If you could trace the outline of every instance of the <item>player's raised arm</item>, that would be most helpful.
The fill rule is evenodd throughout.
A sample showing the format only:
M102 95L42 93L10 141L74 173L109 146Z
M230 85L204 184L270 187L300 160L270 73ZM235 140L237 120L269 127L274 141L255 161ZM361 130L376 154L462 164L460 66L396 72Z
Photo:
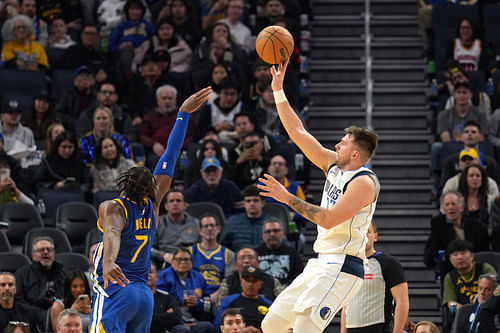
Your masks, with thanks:
M155 204L155 215L158 216L158 210L161 202L164 196L170 187L173 176L175 165L186 134L189 121L189 114L197 110L203 103L207 101L212 91L212 87L207 87L192 95L184 101L179 110L176 121L168 139L167 146L164 153L160 158L153 173L157 184L157 201Z
M292 108L287 100L283 90L283 82L289 59L284 64L280 64L278 70L273 65L270 69L272 76L272 88L279 117L291 140L301 149L309 160L326 173L331 164L335 163L337 156L335 152L324 147L306 130L301 120Z

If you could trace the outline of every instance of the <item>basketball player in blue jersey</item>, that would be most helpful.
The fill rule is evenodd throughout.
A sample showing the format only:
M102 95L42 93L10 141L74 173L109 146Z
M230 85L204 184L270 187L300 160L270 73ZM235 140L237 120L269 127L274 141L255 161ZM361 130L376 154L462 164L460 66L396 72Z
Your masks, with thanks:
M278 69L271 67L273 93L279 117L292 141L305 153L309 160L323 171L326 177L322 200L320 206L307 203L292 194L272 176L266 174L258 180L263 184L258 185L262 195L286 204L303 216L317 225L318 235L314 245L314 251L318 253L318 258L310 259L303 272L276 298L262 323L263 333L274 333L287 332L292 327L294 332L321 333L328 325L335 315L358 291L363 281L364 273L366 234L372 218L379 192L379 184L376 175L364 166L375 151L378 139L377 135L371 131L353 126L345 129L345 135L335 147L336 151L326 149L305 129L301 121L289 104L283 92L283 81L288 62L279 65Z
M153 174L146 167L133 167L118 178L121 189L120 198L103 202L99 207L99 217L97 224L102 241L98 246L93 259L95 267L92 277L95 292L93 298L91 320L89 332L95 333L128 332L133 333L140 332L145 333L149 332L153 311L153 295L147 286L148 274L151 266L150 253L157 225L160 203L171 185L175 164L186 133L190 114L199 108L208 98L211 92L210 86L194 94L184 101L179 110L175 124L168 139L167 146L156 167Z

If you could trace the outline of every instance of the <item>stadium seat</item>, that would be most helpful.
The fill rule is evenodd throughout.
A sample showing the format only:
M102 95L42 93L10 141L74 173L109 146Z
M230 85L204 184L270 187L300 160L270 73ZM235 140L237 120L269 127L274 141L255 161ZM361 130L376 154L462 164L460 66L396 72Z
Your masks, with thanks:
M26 235L24 239L23 246L23 253L31 258L33 242L35 238L45 236L49 237L54 241L55 251L57 253L71 252L71 244L66 235L63 231L53 228L36 228L29 231Z
M117 197L118 197L119 193L116 191L98 191L94 193L94 207L95 207L97 211L101 202L102 203L104 201L113 199Z
M496 43L500 42L500 26L498 23L500 20L500 6L492 4L486 4L483 8L483 24L485 31L485 41L488 43Z
M1 231L0 232L0 252L10 252L11 250L11 246L9 241L5 232Z
M468 333L469 331L469 319L470 315L474 312L475 308L475 304L465 304L458 308L452 326L451 332L454 333Z
M49 47L47 49L46 47L46 52L49 64L51 69L53 70L59 68L61 62L64 58L65 52L66 54L66 49Z
M73 247L80 245L80 252L84 252L84 244L87 233L96 227L96 223L98 216L94 206L85 202L67 202L59 205L56 214L56 226L65 232L69 239Z
M287 232L288 234L289 227L289 223L290 219L289 210L283 204L277 203L270 203L266 202L263 208L263 213L274 217L279 220L286 235Z
M95 228L90 231L87 234L85 238L85 244L84 255L88 256L90 248L93 244L98 243L100 240L97 227Z
M201 202L197 203L192 203L187 205L186 211L189 215L193 216L199 219L203 215L209 213L214 215L218 220L222 228L225 222L225 216L223 211L221 207L217 203L207 202Z
M7 236L12 246L22 246L25 234L31 229L43 227L43 221L37 209L33 205L26 203L7 203L2 206L0 213L0 220L8 222L7 232Z
M55 227L55 222L57 207L61 204L67 202L78 201L83 202L85 201L84 194L81 190L63 190L43 189L39 191L38 196L39 200L42 200L45 206L45 214L43 214L44 219L46 222L46 226Z
M55 260L64 266L64 271L68 272L75 270L80 270L84 272L88 271L90 267L90 264L87 257L82 254L78 253L56 253Z
M484 262L488 263L494 267L497 272L500 272L500 253L491 251L482 251L484 252L480 252L474 253L474 257L475 261L480 262Z
M63 91L69 88L73 87L74 74L74 70L55 70L52 75L52 94L54 98L60 97Z
M0 252L0 271L5 271L13 273L19 268L23 266L31 263L30 259L25 255L21 253L9 252Z
M47 85L44 72L38 71L24 71L9 69L2 69L0 72L0 91L2 94L23 92L23 94L33 96L37 94L42 90L46 90Z
M482 91L486 91L486 77L484 72L482 71L477 71L473 72L468 72L467 75L469 76L470 80L470 87L474 90L478 89L478 90Z

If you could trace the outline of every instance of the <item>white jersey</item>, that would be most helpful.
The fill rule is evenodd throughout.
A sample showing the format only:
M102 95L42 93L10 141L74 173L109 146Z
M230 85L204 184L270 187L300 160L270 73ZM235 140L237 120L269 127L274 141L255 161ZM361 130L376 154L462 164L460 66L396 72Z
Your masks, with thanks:
M479 68L480 58L482 50L481 40L476 39L470 47L468 48L462 44L462 42L458 38L454 40L454 59L458 61L459 64L463 67L465 71L470 72L477 71Z
M375 197L372 203L364 207L355 215L351 218L330 229L317 226L318 234L317 239L314 244L314 251L319 254L337 254L341 253L350 255L365 259L365 254L366 234L374 213L380 187L377 177L370 169L364 167L354 170L343 172L337 165L333 165L328 171L328 173L323 192L321 207L329 209L339 200L341 199L348 184L351 180L358 176L367 174L373 179L375 186Z

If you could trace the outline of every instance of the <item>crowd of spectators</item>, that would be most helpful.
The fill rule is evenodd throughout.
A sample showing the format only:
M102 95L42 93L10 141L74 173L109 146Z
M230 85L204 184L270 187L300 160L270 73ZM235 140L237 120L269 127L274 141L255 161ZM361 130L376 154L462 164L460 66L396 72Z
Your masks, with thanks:
M155 308L151 332L215 332L224 327L224 309L235 305L226 301L223 308L217 312L224 297L235 294L230 300L256 305L249 314L243 313L247 327L259 327L267 306L301 269L302 260L298 251L286 244L287 230L279 220L262 212L265 202L255 187L258 177L272 169L291 191L305 193L295 179L295 156L298 152L279 123L270 86L269 65L257 58L254 44L257 33L268 25L282 25L292 32L296 44L285 90L298 114L308 101L298 98L299 79L307 79L307 73L299 67L307 68L307 50L300 50L301 29L307 28L308 1L284 0L266 0L251 2L240 0L164 0L88 1L0 0L1 46L0 71L15 80L39 73L44 78L39 91L2 92L0 135L0 203L23 202L37 207L45 218L39 196L41 190L83 192L86 202L94 204L93 197L97 192L117 190L117 176L132 166L141 165L153 169L165 148L165 143L175 121L180 101L199 89L211 84L214 91L207 104L191 119L174 178L174 188L166 196L152 253L153 264L147 284L154 294ZM62 332L68 318L81 317L73 326L87 332L92 294L90 271L69 271L55 259L57 244L47 236L33 241L31 263L12 273L0 273L0 330L29 324L31 330ZM210 202L221 205L224 220L208 214L196 218L186 211L188 204ZM303 218L290 213L290 219L303 224ZM241 221L247 222L247 228L234 229ZM90 266L95 246L91 246L88 254ZM228 316L242 316L236 310Z

